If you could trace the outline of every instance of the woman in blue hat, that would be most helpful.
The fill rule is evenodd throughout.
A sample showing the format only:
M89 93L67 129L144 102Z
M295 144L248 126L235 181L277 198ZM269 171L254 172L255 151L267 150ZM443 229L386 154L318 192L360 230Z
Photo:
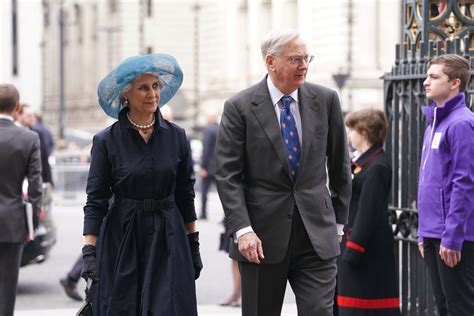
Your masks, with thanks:
M168 55L155 54L131 57L125 60L100 82L98 89L99 103L108 115L119 120L94 136L91 154L91 162L87 185L87 202L84 208L84 227L85 245L83 249L84 266L82 274L84 278L93 280L90 296L95 316L110 315L139 315L188 316L197 315L195 283L202 269L194 204L194 180L191 154L184 130L163 119L158 107L167 103L176 93L182 82L183 75L175 59Z

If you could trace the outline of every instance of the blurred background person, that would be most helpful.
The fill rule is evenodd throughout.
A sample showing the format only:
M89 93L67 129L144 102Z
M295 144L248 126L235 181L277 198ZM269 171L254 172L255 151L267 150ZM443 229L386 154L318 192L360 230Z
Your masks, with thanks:
M16 116L16 122L17 122L23 127L25 127L31 129L35 122L35 119L34 114L31 108L28 104L22 103L21 103Z
M83 263L83 259L81 254L75 262L71 269L64 278L60 278L60 283L64 290L66 295L72 299L78 301L82 301L83 297L78 293L77 289L77 285L80 279Z
M48 130L46 133L46 129L44 126L37 128L37 122L36 117L31 108L28 104L20 104L20 107L17 116L16 121L22 126L36 132L39 136L40 142L40 147L42 170L42 180L44 184L48 184L53 185L53 180L51 167L49 163L49 157L52 152L51 144L52 140L51 134Z
M44 125L42 120L42 116L38 114L34 114L35 119L35 123L33 124L32 129L36 131L41 136L44 141L44 145L46 149L47 156L49 157L52 155L54 148L54 142L52 134L50 130Z
M40 149L39 138L37 134L26 129L14 125L13 113L19 109L19 93L13 85L7 84L0 84L0 205L0 316L13 316L21 257L24 242L30 239L26 227L27 219L25 215L25 205L23 199L22 185L25 178L28 182L28 202L32 204L33 212L33 228L37 228L39 215L41 208L41 197L42 193L41 172Z
M346 115L345 123L349 130L348 136L350 143L360 154L352 164L353 181L352 186L352 196L350 204L349 220L341 245L341 255L338 260L337 293L338 312L340 316L355 315L359 316L366 315L382 316L387 315L400 316L397 268L394 255L394 242L393 233L388 221L388 202L390 191L392 172L389 157L384 153L383 146L388 127L387 119L381 110L366 109Z
M183 77L180 67L172 56L161 54L135 56L127 58L101 81L98 88L99 104L108 115L119 120L94 136L91 157L91 162L87 185L87 202L84 208L83 278L93 280L91 300L95 315L197 315L195 280L199 277L202 266L199 249L199 234L196 229L196 215L194 205L194 180L191 154L184 130L164 120L158 108L168 102L175 94L181 85ZM109 208L109 200L113 195L113 201Z
M203 149L200 169L201 185L201 210L200 219L207 219L207 198L208 194L211 184L215 184L215 177L214 173L215 167L215 150L218 130L217 115L213 113L207 114L207 125L203 131Z
M219 304L222 306L241 307L241 279L239 267L237 261L231 258L232 287L232 292L228 299L226 299L223 303ZM219 250L225 251L228 255L231 239L225 232L220 235L220 243Z

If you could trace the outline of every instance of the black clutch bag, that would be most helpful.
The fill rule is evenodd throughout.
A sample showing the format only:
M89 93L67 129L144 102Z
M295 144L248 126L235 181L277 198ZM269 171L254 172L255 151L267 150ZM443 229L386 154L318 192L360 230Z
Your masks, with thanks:
M229 236L225 233L221 233L220 235L219 250L227 252L229 252L229 249L231 240Z
M89 298L90 288L92 284L92 278L88 278L86 288L86 297L85 301L76 314L76 316L93 316L93 314L92 303L91 303Z

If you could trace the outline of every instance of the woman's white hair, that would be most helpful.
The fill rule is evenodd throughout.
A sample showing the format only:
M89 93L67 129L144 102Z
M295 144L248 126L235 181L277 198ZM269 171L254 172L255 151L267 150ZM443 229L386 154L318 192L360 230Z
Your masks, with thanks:
M273 31L268 34L264 40L261 45L261 51L263 59L265 60L265 56L268 54L277 56L281 54L284 46L289 42L297 39L301 40L301 36L299 32L292 30L288 30L286 31Z
M125 85L120 94L122 98L123 98L126 93L130 91L132 87L133 81L131 81L126 85ZM158 81L158 82L160 89L164 86L164 84L161 78L155 73L146 72L146 73L141 74L140 76L135 79L135 80L144 75L147 74L153 75L157 77Z

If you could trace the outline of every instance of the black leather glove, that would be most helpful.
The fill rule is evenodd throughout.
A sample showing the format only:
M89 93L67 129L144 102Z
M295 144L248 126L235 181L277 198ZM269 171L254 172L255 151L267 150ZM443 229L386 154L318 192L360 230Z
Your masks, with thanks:
M94 283L98 281L99 281L98 274L97 276L96 261L96 247L92 245L86 245L82 247L83 260L83 264L81 273L81 277L85 279L87 281L90 277Z
M193 262L194 271L195 279L199 279L200 273L203 267L203 265L200 254L199 245L199 232L194 232L187 235Z

